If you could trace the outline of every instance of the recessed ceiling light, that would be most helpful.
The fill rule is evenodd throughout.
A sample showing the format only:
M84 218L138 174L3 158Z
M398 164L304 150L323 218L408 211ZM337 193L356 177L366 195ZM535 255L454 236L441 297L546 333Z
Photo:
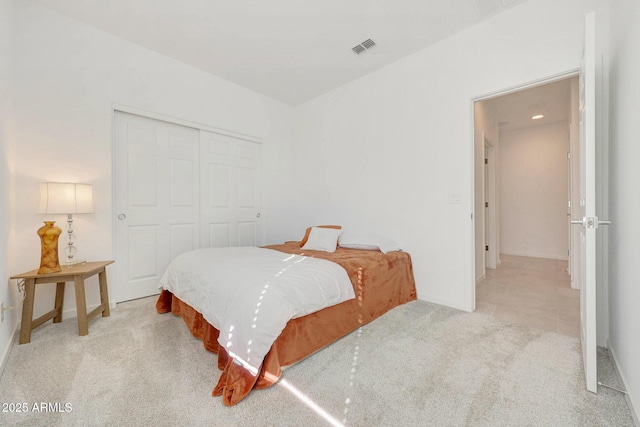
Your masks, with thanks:
M534 120L540 119L544 117L544 115L540 114L539 115L535 115L531 117Z

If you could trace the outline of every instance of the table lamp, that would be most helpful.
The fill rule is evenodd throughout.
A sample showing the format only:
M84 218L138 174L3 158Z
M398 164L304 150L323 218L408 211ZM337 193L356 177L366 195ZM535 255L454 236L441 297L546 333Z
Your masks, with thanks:
M40 184L40 200L38 213L43 214L67 214L67 245L64 249L67 258L64 264L68 266L84 262L75 258L75 254L78 249L74 246L73 219L73 214L82 213L93 213L92 185L88 184L68 183L59 183L49 182Z

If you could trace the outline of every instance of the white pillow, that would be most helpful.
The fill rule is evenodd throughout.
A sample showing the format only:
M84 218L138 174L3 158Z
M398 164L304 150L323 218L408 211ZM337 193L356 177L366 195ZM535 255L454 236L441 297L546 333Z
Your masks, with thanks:
M392 239L382 236L374 235L357 234L346 232L339 237L339 246L345 248L371 250L379 250L385 254L392 251L401 251L402 249L401 245Z
M323 228L317 227L312 227L309 237L307 241L302 248L304 250L316 250L328 252L335 252L337 246L337 242L342 230L338 229Z

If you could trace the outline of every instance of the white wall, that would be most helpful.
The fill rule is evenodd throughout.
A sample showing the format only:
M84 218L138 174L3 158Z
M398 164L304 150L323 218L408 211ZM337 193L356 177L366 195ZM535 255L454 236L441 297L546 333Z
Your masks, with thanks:
M565 1L541 0L526 2L467 30L358 80L308 102L297 109L296 153L297 185L303 197L300 201L301 218L291 225L300 228L316 223L337 222L348 228L380 232L402 241L413 259L419 298L467 310L473 308L474 250L472 230L473 194L472 99L579 68L582 48L584 13L594 6L592 1L569 0ZM448 197L452 193L461 195L461 204L451 204Z
M9 267L11 275L36 268L39 264L39 240L36 232L45 217L36 214L37 184L43 181L74 181L94 184L95 214L75 215L74 224L77 235L78 256L88 260L115 259L118 263L118 254L113 252L112 225L112 104L120 104L151 112L263 138L263 159L264 215L267 242L279 242L285 239L282 224L287 222L292 174L291 162L285 161L292 156L291 108L199 70L65 17L28 1L15 2L14 38L15 42L15 92L16 140L14 170L16 192L20 195L16 203L15 237L10 242L18 257ZM53 300L54 286L42 285L36 292L35 317L49 310ZM98 305L97 279L87 283L87 305ZM75 299L72 287L66 287L65 311L75 311ZM115 286L113 266L108 272L111 287ZM51 219L64 222L63 215ZM112 290L110 296L112 301L116 293Z
M500 225L501 252L505 254L566 260L567 258L569 232L567 218L568 206L568 179L569 125L566 121L549 125L532 127L500 133L499 185L501 218Z
M610 43L610 169L610 217L612 224L609 230L609 246L610 250L609 267L609 344L625 383L629 398L637 415L640 410L640 365L637 360L640 353L640 324L638 317L640 302L640 224L637 220L640 216L640 168L638 164L640 157L640 46L640 26L640 3L636 0L611 0Z
M0 301L7 307L15 305L16 301L17 287L12 287L8 279L10 275L8 270L9 238L11 234L11 222L13 218L11 211L12 204L10 186L10 157L11 148L14 143L12 122L13 118L12 93L13 76L12 63L12 32L13 0L0 0L0 285ZM0 326L0 376L9 351L12 337L17 324L15 311L4 312L4 321Z

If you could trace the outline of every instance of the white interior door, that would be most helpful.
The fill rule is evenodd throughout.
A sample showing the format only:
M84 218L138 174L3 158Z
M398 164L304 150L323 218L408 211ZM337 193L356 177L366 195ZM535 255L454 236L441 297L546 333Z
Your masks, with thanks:
M570 196L570 220L580 220L585 216L581 204L582 197L581 186L581 169L580 138L581 130L580 87L579 78L572 79L571 85L572 97L572 119L570 129ZM578 227L569 225L570 237L570 251L569 272L571 279L571 288L579 290L582 288L581 249L581 237Z
M587 14L585 25L585 44L579 84L580 104L580 212L582 219L571 222L580 227L580 264L582 283L580 298L581 328L581 341L586 384L587 389L592 392L597 392L597 354L596 331L596 232L599 222L596 212L596 163L595 159L596 139L596 127L595 104L596 100L595 71L596 67L595 58L595 13Z
M261 148L259 144L211 132L201 131L201 146L200 166L202 173L200 238L202 247L255 246L263 244L260 215L261 199L260 177L261 171Z
M198 160L199 142L199 130L135 115L115 111L114 185L116 266L116 303L159 293L158 286L159 279L171 260L181 253L199 247L199 164Z

